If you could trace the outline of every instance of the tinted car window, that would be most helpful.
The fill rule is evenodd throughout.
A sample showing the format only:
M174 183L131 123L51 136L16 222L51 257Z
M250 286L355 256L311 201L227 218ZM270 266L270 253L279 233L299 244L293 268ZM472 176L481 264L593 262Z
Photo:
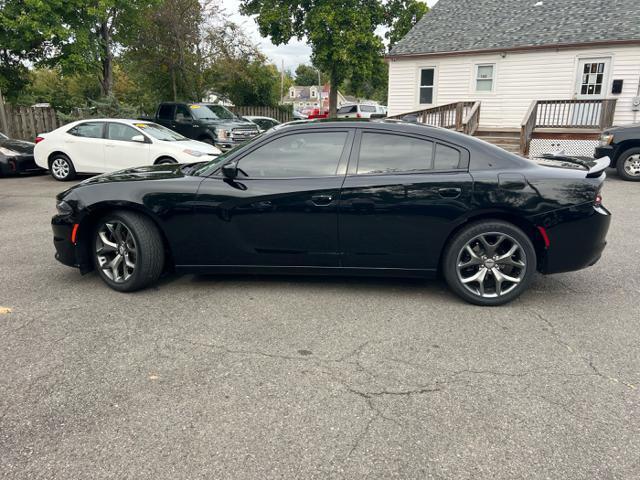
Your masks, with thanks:
M365 132L362 136L357 172L359 174L369 174L405 172L431 169L434 146L433 142L402 135L384 134Z
M269 120L263 119L257 119L253 121L261 128L265 130L266 130L270 129L273 125L272 124Z
M457 169L460 165L460 152L456 149L441 144L437 144L436 148L434 164L434 168L440 170Z
M67 132L75 136L81 137L92 138L103 138L103 122L87 122L77 125Z
M249 178L260 177L295 177L328 176L335 175L347 137L347 132L315 132L293 134L278 138L252 152L240 160L239 167Z
M176 108L176 120L193 118L188 108L184 105L178 105Z
M141 135L138 131L131 127L127 125L116 123L110 123L108 129L108 138L111 140L128 141L132 141L132 137L136 136Z
M158 118L164 120L173 120L173 118L174 106L165 104L166 105L161 105L158 112Z
M371 105L363 105L360 107L362 112L375 112L376 110L375 106Z
M337 112L339 114L352 113L356 113L357 111L357 107L356 105L353 105L349 106L345 106L340 108Z

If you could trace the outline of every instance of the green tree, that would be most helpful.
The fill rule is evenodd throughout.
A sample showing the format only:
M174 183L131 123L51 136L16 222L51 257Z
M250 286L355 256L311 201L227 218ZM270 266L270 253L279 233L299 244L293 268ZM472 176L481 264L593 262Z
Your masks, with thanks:
M202 40L201 30L205 14L210 8L210 2L201 2L197 0L163 0L158 7L147 11L140 30L137 35L129 44L129 49L125 56L128 70L136 69L142 75L133 75L141 82L165 100L171 98L175 100L192 100L202 96L202 59L200 53L200 44Z
M385 37L389 43L389 49L407 34L420 19L428 12L429 8L424 2L417 0L390 0L385 6L385 24L388 28Z
M388 77L388 65L381 57L378 62L374 65L371 75L366 77L353 76L344 82L341 88L343 93L357 97L357 98L375 100L383 104L387 103Z
M201 45L205 68L205 84L211 89L226 96L237 105L276 105L280 98L281 74L274 65L270 64L266 58L246 35L238 25L225 19L221 16L216 22L210 23L207 28Z
M312 48L312 63L328 74L331 87L330 98L330 114L335 117L337 102L337 88L349 78L357 90L381 90L386 82L380 76L385 70L381 63L384 52L383 40L376 32L377 27L386 26L389 30L387 37L390 42L395 42L405 34L426 11L426 5L418 0L390 0L385 2L377 0L241 0L241 12L247 15L254 15L261 34L268 36L275 45L287 43L291 38L306 39Z
M66 35L65 26L59 20L61 11L65 10L64 0L33 1L19 0L0 0L0 87L9 99L15 99L29 81L29 73L28 64L35 64L44 58L48 52L51 38Z
M60 9L58 20L68 27L65 35L52 38L51 42L57 50L57 55L49 59L48 63L60 65L65 73L74 72L92 73L97 77L103 96L111 96L113 87L115 55L117 50L124 51L130 42L141 29L146 13L157 4L157 0L94 0L89 2L81 0L55 0L64 4L64 9ZM46 4L49 2L32 2L38 4Z
M295 69L295 84L299 86L307 86L318 85L318 70L314 67L309 65L301 64ZM320 80L322 84L326 83L328 79L326 75L320 72Z
M256 15L256 19L261 35L270 37L272 42L277 45L287 43L292 37L306 38L312 48L312 63L328 74L331 86L330 99L330 112L334 117L337 109L337 88L345 80L353 75L370 76L376 62L385 50L382 39L375 33L375 29L384 22L384 9L382 4L375 0L349 0L345 1L331 0L241 0L241 11L248 15Z
M17 103L28 105L36 103L49 103L59 112L68 113L73 109L85 106L88 98L97 98L101 92L93 76L85 74L63 75L59 68L37 68L29 71L29 82L17 98Z

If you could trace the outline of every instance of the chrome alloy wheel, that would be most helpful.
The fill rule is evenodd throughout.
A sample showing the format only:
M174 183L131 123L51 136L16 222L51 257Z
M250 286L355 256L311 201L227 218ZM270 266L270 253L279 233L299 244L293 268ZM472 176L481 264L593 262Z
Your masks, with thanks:
M507 294L515 289L524 278L526 270L526 257L523 247L511 236L503 233L492 232L481 234L470 240L459 253L457 259L457 272L458 278L465 288L475 295L486 298L496 298Z
M65 178L69 175L70 171L70 166L67 160L59 157L54 159L51 165L51 170L54 176L61 179Z
M640 154L636 154L634 155L630 155L624 162L623 167L625 171L628 175L636 177L640 175Z
M117 221L112 221L103 224L99 229L96 236L96 256L99 267L106 276L115 283L124 283L132 276L136 268L137 254L137 248L135 240L131 232L124 223Z

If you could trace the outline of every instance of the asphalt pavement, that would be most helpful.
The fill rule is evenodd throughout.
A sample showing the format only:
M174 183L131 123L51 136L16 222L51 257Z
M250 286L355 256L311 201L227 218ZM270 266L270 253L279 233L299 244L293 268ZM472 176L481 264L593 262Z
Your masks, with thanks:
M608 244L600 263L583 271L536 278L528 292L515 302L500 308L480 308L463 303L439 281L339 278L224 276L169 276L154 289L123 295L107 288L94 273L84 276L54 260L50 218L55 212L55 194L67 187L48 176L0 179L0 479L218 479L324 478L480 479L638 479L640 471L640 184L620 181L612 171L605 185L604 204L614 213Z

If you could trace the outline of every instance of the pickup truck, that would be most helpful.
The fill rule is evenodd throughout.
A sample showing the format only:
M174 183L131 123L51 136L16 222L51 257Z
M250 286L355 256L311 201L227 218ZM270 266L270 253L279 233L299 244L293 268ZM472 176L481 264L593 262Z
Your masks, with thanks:
M188 138L204 142L215 146L221 150L227 151L259 134L259 128L253 123L243 120L221 105L205 103L164 102L159 105L154 118L144 120L151 120L175 131Z
M616 168L620 177L624 180L633 181L640 181L640 124L625 125L627 126L612 127L607 129L602 133L599 144L595 151L595 157L599 158L607 156L611 161L611 166Z

